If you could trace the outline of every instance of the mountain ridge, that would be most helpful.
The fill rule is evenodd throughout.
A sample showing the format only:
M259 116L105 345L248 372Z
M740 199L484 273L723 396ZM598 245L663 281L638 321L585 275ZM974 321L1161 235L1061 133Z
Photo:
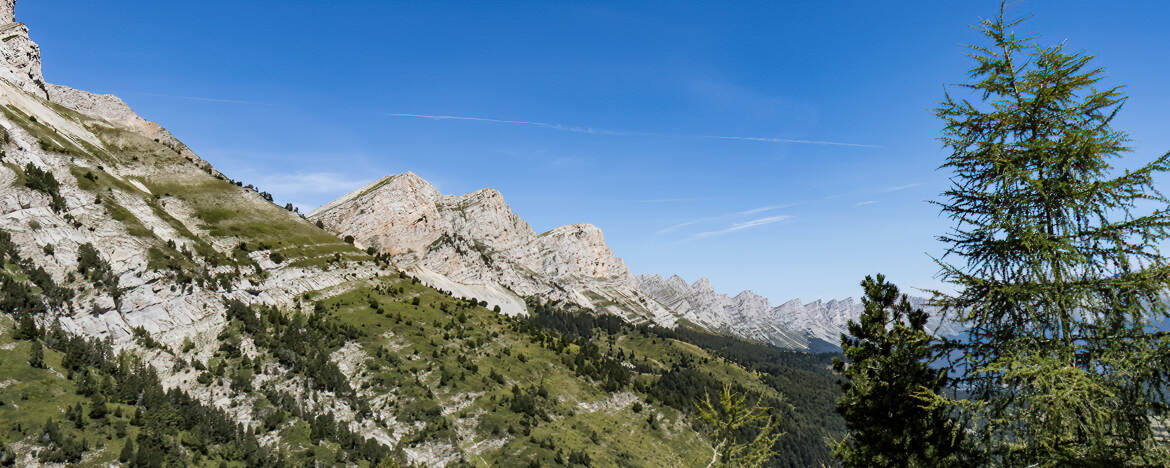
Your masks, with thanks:
M442 289L462 291L514 315L526 313L525 298L533 296L572 303L621 316L635 323L651 322L672 327L677 319L668 311L635 290L633 276L621 259L614 256L599 228L589 224L573 224L557 227L539 234L508 206L502 194L495 189L485 188L462 195L443 195L431 184L412 172L385 177L351 192L311 212L308 217L340 236L352 236L356 246L391 255L396 265Z
M803 395L800 404L785 407L783 457L801 466L829 460L819 441L843 430L831 410L834 394L826 356L771 353L766 369L750 359L728 360L711 343L748 353L758 345L704 335L673 335L667 330L580 315L540 297L545 317L510 317L458 296L418 283L426 264L414 268L415 278L322 229L256 187L223 175L162 127L139 116L119 98L39 82L39 50L23 25L0 25L15 33L0 51L0 235L0 463L26 466L113 465L130 460L141 466L341 466L553 464L568 457L602 466L695 466L709 461L714 447L693 415L695 398L732 382L780 409L781 393ZM534 289L534 293L612 302L646 300L645 311L663 310L629 287L629 269L611 254L596 226L571 225L537 236L492 189L452 198L429 192L419 178L420 199L433 201L434 214L418 223L413 247L450 255L450 264L493 271L493 266L520 262L547 276L616 287L594 290ZM450 219L494 214L495 226L434 233L421 228L444 223L439 211ZM796 387L786 380L762 379L760 371L820 382L816 388ZM415 179L409 176L373 182L370 191ZM13 10L13 0L0 0L0 21ZM510 300L528 300L502 288L496 292Z

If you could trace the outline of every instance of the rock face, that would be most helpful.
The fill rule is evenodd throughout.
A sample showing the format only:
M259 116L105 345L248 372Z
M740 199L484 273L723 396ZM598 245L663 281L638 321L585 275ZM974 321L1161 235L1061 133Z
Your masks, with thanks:
M571 303L620 316L636 323L651 322L666 326L675 325L675 315L637 290L634 277L606 244L601 229L587 224L561 226L539 235L507 205L499 191L488 188L460 196L443 195L428 182L409 172L390 176L359 189L315 210L308 216L340 236L353 236L356 245L392 255L397 265L434 286L487 301L510 314L525 314L524 298L534 296Z
M217 239L205 233L188 200L149 191L153 180L168 183L210 181L223 177L162 127L139 116L119 98L44 83L40 75L39 51L23 24L13 22L14 0L0 0L0 30L5 31L0 49L5 59L0 65L0 104L6 111L0 118L0 229L10 233L22 256L45 269L55 280L78 290L78 296L59 318L64 329L88 336L127 340L131 328L141 326L167 343L221 326L224 297L288 306L303 292L327 289L377 273L373 267L357 266L327 271L274 265L260 252L252 253L264 274L241 278L228 285L184 285L148 263L150 249L173 241L175 246L191 249L201 240L225 256L239 240L231 238ZM78 247L83 244L93 244L118 278L118 300L108 293L90 288L76 278ZM28 164L50 173L60 182L59 194L65 208L54 210L46 193L14 183ZM241 189L237 207L291 215L253 193ZM80 174L89 172L107 177L112 186L98 195L82 186ZM116 217L110 214L109 205L115 204L126 211Z
M144 119L137 114L122 100L116 96L109 94L99 95L55 84L46 84L45 88L50 101L81 114L97 117L124 129L130 130L155 140L182 155L202 163L198 156L161 125Z
M15 22L15 0L0 0L0 55L4 62L0 68L0 77L26 92L35 96L47 99L48 95L41 69L41 61L40 50L37 44L30 39L28 29L24 24Z
M681 318L713 330L722 330L740 337L766 342L780 347L822 349L839 344L841 334L847 333L847 322L859 319L865 307L853 298L805 303L798 299L791 300L772 308L768 300L750 291L744 291L733 297L715 292L705 278L690 284L678 276L666 278L656 275L641 275L636 279L639 290L679 314ZM949 336L958 333L957 327L932 316L927 329L939 335ZM911 305L933 312L926 299L910 296Z
M0 0L0 24L7 24L15 22L15 8L16 0Z

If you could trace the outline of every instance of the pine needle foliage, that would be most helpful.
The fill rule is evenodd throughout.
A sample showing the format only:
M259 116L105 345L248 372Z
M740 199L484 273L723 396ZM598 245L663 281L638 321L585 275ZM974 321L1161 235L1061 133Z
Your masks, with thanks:
M695 404L702 419L712 427L712 438L716 447L714 457L710 466L725 468L747 468L760 467L777 454L773 448L783 433L778 430L778 421L768 415L770 409L760 405L758 401L752 405L747 402L747 396L733 391L730 384L725 384L716 402L712 402L709 394ZM754 431L754 435L745 439L742 435L745 431Z
M982 23L981 31L989 44L971 46L970 82L960 85L972 99L957 98L948 93L936 112L944 124L941 140L951 153L942 167L953 171L952 184L937 204L956 225L939 239L949 246L940 263L941 278L955 287L955 294L934 293L943 312L966 327L966 337L941 342L936 351L948 358L957 376L956 387L971 395L965 406L980 447L998 464L1010 466L1165 466L1167 449L1156 442L1150 425L1167 414L1166 388L1170 381L1170 339L1150 325L1167 317L1164 295L1170 285L1170 266L1159 250L1170 224L1170 201L1154 188L1154 177L1170 168L1170 153L1131 170L1111 165L1129 150L1127 134L1110 126L1126 99L1118 86L1102 86L1105 70L1091 64L1093 56L1067 52L1061 44L1047 47L1014 32L1020 20L1008 21L1002 7L998 16Z
M950 419L948 407L931 405L932 399L921 396L938 394L948 382L945 370L931 367L929 361L932 356L931 339L925 328L928 316L922 309L912 307L907 297L879 273L876 277L868 276L862 281L864 311L859 320L848 322L849 335L842 335L841 344L847 361L835 359L833 368L847 379L840 382L843 394L838 403L838 411L845 420L850 436L834 445L834 454L846 468L960 466L962 436Z

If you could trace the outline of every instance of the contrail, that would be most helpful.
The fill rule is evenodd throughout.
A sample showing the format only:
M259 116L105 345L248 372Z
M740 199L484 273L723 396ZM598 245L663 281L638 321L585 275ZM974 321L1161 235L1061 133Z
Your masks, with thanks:
M482 117L466 116L436 115L405 113L386 113L389 117L412 118L435 120L451 120L485 122L501 124L530 126L568 132L612 136L643 136L666 137L678 137L740 141L816 145L824 145L865 148L881 148L877 145L852 143L831 141L760 137L728 136L696 134L677 134L650 132L608 130L588 127L572 126L535 121L499 119Z

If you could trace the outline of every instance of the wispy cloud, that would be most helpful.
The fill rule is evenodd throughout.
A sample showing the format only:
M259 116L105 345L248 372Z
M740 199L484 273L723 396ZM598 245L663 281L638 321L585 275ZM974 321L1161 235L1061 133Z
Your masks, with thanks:
M682 203L702 201L708 201L712 198L700 197L681 197L677 198L664 198L652 199L638 200L638 203L654 204L667 203Z
M710 237L747 229L771 224L787 220L792 218L792 216L784 215L775 216L757 219L740 223L733 224L733 225L724 229L715 231L701 232L694 235L693 238L697 239Z
M133 93L138 95L195 101L217 103L249 105L271 106L272 104L256 101L230 99L210 97L190 96L149 93Z
M889 187L883 190L882 192L885 193L895 192L905 190L912 188L917 187L921 185L920 183L911 183L911 184Z
M873 200L869 200L867 201L863 201L859 202L854 205L859 207L863 206L866 206L876 204L879 202Z
M819 140L792 139L784 138L758 137L725 136L704 135L688 135L700 138L711 139L760 142L817 145L823 145L853 147L866 148L881 148L880 145L839 142Z
M511 120L466 116L435 115L404 113L390 113L385 114L392 117L415 118L434 120L440 120L471 121L504 124L530 126L554 130L599 135L626 136L663 136L657 133L641 132L627 132L593 128L549 123L534 121Z
M868 148L881 148L877 145L820 140L814 140L745 136L729 136L698 134L681 134L650 132L612 130L588 127L574 126L536 121L499 119L483 117L402 113L386 113L391 117L427 119L440 121L447 120L484 122L500 124L530 126L554 130L578 133L611 136L685 137L690 138L777 143L838 146Z
M740 215L749 215L756 214L782 209L793 207L799 205L799 203L789 203L787 204L773 205L761 207L744 211L737 213Z
M715 216L699 218L665 227L655 232L658 234L665 234L677 231L685 227L692 226L694 225L726 219L728 215L724 215L720 216Z
M724 214L697 218L671 225L663 228L656 231L656 234L666 234L677 231L686 227L702 224L733 219L737 217L753 215L776 210L797 206L801 203L789 203L787 204L782 204L765 206L747 210L730 212ZM651 203L657 201L647 201Z

